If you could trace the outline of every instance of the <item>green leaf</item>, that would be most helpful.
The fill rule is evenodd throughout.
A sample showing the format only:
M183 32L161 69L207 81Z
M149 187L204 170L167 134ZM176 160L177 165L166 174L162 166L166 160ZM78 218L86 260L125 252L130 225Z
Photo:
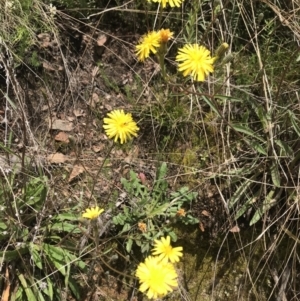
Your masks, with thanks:
M81 231L78 227L78 225L74 225L66 222L57 222L52 225L51 226L51 230L62 231L72 233L81 233Z
M198 193L196 192L189 192L189 188L185 186L183 187L181 187L178 191L174 192L171 193L171 199L175 199L177 198L183 202L181 203L187 202L185 201L191 202L197 197Z
M9 94L4 94L4 96L14 110L16 109L16 104L12 101L8 95Z
M55 220L62 221L77 221L78 219L78 218L75 214L71 213L62 213L58 214L55 218Z
M215 95L214 98L217 99L224 101L237 102L244 102L244 100L235 98L230 96L219 95Z
M7 226L4 222L0 221L0 230L3 231L7 230Z
M156 179L157 180L164 180L167 174L167 166L166 162L163 162L159 168L157 172Z
M148 252L150 248L149 245L150 244L145 242L142 246L141 248L141 252L144 253Z
M180 221L186 225L190 225L199 224L199 222L200 222L198 218L192 216L192 215L189 214L187 215L180 220Z
M42 270L43 269L42 264L42 260L40 254L40 247L32 243L30 243L30 248L29 248L32 258L33 261L38 268Z
M268 124L269 124L268 120L270 120L270 116L269 115L266 111L264 107L255 105L255 111L260 120L264 130L266 133L268 130Z
M14 250L10 251L1 251L0 254L0 261L10 261L18 259L22 256L19 255L23 255L29 253L29 250L27 246Z
M69 287L70 273L70 268L71 264L67 264L69 265L66 265L66 273L64 281L65 285L65 287Z
M51 301L53 300L53 285L51 280L50 277L48 277L46 278L47 284L46 290L45 288L43 291L47 296L48 294L48 296L50 300Z
M280 176L278 168L278 163L277 165L276 161L273 161L271 168L271 176L273 183L276 187L280 187Z
M169 206L169 203L166 203L158 207L153 208L153 209L148 211L147 213L147 217L150 218L152 218L158 215L164 215L165 213L165 212Z
M243 203L241 208L239 208L235 215L235 220L236 220L240 217L251 207L253 203L255 203L257 199L258 193L256 193L255 196L253 196L247 199L248 200L244 203Z
M133 241L130 237L127 241L126 246L126 250L129 254L130 253L132 248L133 242Z
M230 198L228 206L231 208L239 201L241 197L243 197L246 191L250 186L252 183L253 182L248 179L245 180L245 181L241 183L241 184L232 197Z
M256 211L250 222L250 226L251 226L260 220L264 214L266 212L276 204L276 199L273 199L274 194L275 192L275 188L268 193L268 194L262 204Z
M24 195L26 195L26 203L27 207L28 205L32 206L41 205L45 202L46 198L47 192L46 180L43 178L33 178L23 190ZM37 209L36 206L35 209Z
M248 144L249 145L255 150L261 154L265 156L267 156L267 151L261 144L256 141L251 141L245 138L244 139Z
M24 301L26 297L25 294L23 287L20 284L15 294L13 293L12 292L10 301Z
M121 178L121 182L124 187L125 190L133 197L133 196L137 197L140 196L143 198L147 197L148 193L149 193L147 187L142 184L134 171L130 170L129 175L130 173L130 179L128 182L125 178Z
M169 233L168 231L168 234L173 242L176 242L177 240L177 236L175 232L174 231L170 231Z
M208 98L203 94L200 88L198 88L198 89L201 94L202 98L207 104L210 108L211 110L217 114L217 116L221 117L219 111L214 103Z
M39 301L36 298L34 293L30 286L28 286L25 278L23 274L18 274L18 278L23 288L26 295L28 301Z
M82 270L82 271L86 269L86 264L76 256L73 254L65 250L65 253L68 258L70 263L75 265Z
M167 165L164 161L159 168L158 168L155 181L153 186L152 193L153 194L158 195L159 197L163 195L166 191L168 186L168 184L165 178L166 178L167 170Z
M68 280L68 285L71 291L76 299L77 300L81 301L82 299L81 300L80 288L76 281L71 277Z
M264 139L259 136L253 131L248 127L244 125L238 124L232 124L232 128L238 132L246 134L246 135L254 138L264 143L265 143L265 139Z
M279 146L280 148L280 156L282 156L293 157L294 153L292 149L287 143L280 140L275 140L275 144Z
M246 111L242 113L244 114L242 114L240 123L244 124L248 124L249 120L250 112L250 110L246 110Z
M122 213L120 213L116 216L114 216L112 220L115 225L122 225L120 226L124 225L126 218Z
M131 229L131 225L128 223L126 223L123 227L122 232L127 232Z
M43 249L44 251L47 255L50 260L61 274L65 276L66 274L66 266L68 263L69 262L65 252L62 248L53 246L45 243L43 245Z
M78 301L80 298L80 291L78 286L76 282L70 275L71 268L71 264L76 264L81 270L85 270L86 266L84 262L80 260L74 255L68 251L56 246L49 245L44 243L43 245L43 249L49 260L56 268L65 278L65 283L70 289Z
M289 115L290 119L291 122L294 129L298 136L299 138L300 136L300 128L298 124L298 118L296 118L296 117L292 111L288 110Z

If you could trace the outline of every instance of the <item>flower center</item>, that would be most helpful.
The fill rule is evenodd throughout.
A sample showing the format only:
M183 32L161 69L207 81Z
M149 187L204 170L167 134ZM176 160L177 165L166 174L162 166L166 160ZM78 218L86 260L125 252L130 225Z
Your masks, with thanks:
M155 289L160 288L163 283L164 283L164 279L165 275L162 273L161 273L160 269L157 268L150 273L151 274L151 278L149 282L150 286Z
M165 246L165 251L164 249L165 254L169 255L172 251L172 247L169 245L170 246Z

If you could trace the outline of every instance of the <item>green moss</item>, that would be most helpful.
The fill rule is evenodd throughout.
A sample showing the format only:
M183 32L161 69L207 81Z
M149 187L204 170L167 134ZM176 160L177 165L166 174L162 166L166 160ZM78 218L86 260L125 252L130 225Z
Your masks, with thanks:
M184 248L184 255L183 259L179 264L179 270L181 271L180 284L182 287L180 295L186 290L190 300L213 300L217 301L232 300L268 300L272 289L270 285L273 281L264 266L264 264L261 260L265 253L263 245L259 242L255 244L255 247L244 247L252 241L253 231L250 227L241 237L238 233L220 234L212 241L207 232L201 233L197 229L189 227L184 229L178 229L179 233L178 236L183 238L176 243ZM174 293L170 300L182 300L178 293Z

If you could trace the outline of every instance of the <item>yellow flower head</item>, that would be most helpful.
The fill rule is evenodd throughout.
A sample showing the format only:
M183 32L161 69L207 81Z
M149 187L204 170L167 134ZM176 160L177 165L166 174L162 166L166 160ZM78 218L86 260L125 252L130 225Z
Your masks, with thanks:
M172 32L168 29L162 29L157 33L159 33L160 41L160 42L165 43L166 43L172 38L174 33Z
M160 45L160 36L158 32L157 31L153 31L143 36L140 41L140 44L136 45L136 52L139 61L143 61L150 55L150 51L155 54L157 51L157 49Z
M162 262L158 257L150 256L146 258L144 263L140 263L136 271L136 275L139 279L141 285L140 286L139 290L147 295L148 298L150 299L154 298L155 299L165 296L169 292L173 291L174 288L178 286L177 277L177 273L172 263Z
M161 240L155 240L154 248L152 250L152 254L155 255L159 255L158 257L163 261L169 261L173 263L178 262L180 258L183 254L182 253L183 248L181 247L177 247L173 248L170 244L170 236L165 237L167 238L162 237Z
M139 129L137 126L136 122L132 119L132 117L130 113L125 114L123 110L115 110L108 113L108 118L103 119L104 123L103 127L105 130L106 134L110 139L114 138L115 143L119 138L120 140L121 145L133 136L137 137L137 133Z
M90 219L94 219L98 218L99 215L103 212L104 212L104 209L100 209L97 205L96 207L93 207L89 209L90 208L86 209L86 210L82 215L82 217Z
M177 56L176 57L176 61L182 63L179 63L178 68L179 71L182 71L184 76L191 75L195 81L204 81L206 77L209 73L214 71L213 66L214 61L215 62L216 58L212 58L209 51L204 47L197 44L188 44L181 48L180 48Z
M164 8L165 8L167 4L168 2L171 7L180 7L180 6L183 1L184 0L147 0L150 2L156 2L161 3L163 9Z

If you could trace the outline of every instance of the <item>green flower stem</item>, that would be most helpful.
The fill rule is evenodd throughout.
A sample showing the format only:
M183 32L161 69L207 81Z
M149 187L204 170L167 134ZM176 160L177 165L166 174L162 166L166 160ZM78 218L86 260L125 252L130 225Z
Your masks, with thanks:
M95 219L91 221L92 223L95 244L95 256L96 254L95 259L98 253L99 241L99 233L98 228L97 219Z
M159 11L158 16L159 14L158 19L158 28L161 28L163 14L163 10L162 5L161 3L159 7Z
M167 50L167 43L161 43L160 47L157 53L158 60L160 65L161 71L164 80L165 78L166 80L166 75L165 60L164 60Z
M167 47L166 43L161 43L160 47L157 54L159 63L160 65L162 76L165 81L166 78L166 72L164 59L167 51ZM162 22L163 12L162 4L160 4L158 18L158 27L160 30Z
M99 168L95 178L96 179L98 178L103 167L106 161L113 149L115 145L115 143L113 143L110 148L105 157ZM90 202L90 201L93 195L93 193L95 189L96 181L94 181L93 184L90 195L88 203L88 207Z

